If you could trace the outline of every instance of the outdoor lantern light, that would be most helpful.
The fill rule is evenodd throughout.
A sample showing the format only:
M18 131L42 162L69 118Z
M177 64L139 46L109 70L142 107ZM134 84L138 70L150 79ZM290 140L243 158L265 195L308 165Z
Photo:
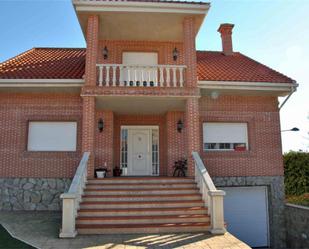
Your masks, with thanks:
M175 47L173 51L173 57L174 61L176 61L178 57L179 52L178 51L176 47Z
M105 46L103 50L103 58L106 59L108 58L108 50L106 46Z
M104 127L104 123L102 118L100 118L98 122L98 128L100 132L102 132Z
M177 123L177 130L180 134L183 128L183 124L182 120L179 120Z

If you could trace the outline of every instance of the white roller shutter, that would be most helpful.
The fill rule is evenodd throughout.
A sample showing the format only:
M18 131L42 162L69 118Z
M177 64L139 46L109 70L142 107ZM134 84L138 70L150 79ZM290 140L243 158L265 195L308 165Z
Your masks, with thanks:
M232 187L222 188L226 193L224 200L224 210L225 220L227 223L227 230L232 234L252 247L265 247L269 246L268 215L267 188L262 186L256 187Z
M247 124L245 123L221 123L207 122L203 124L203 139L204 143L248 143L247 130Z
M34 122L29 122L28 143L28 150L31 151L76 151L77 127L76 122L44 122L36 121Z

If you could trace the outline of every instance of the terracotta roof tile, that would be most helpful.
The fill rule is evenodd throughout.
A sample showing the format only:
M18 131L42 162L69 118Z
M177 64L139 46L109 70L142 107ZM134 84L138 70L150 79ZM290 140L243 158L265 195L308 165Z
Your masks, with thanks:
M83 77L85 65L85 48L34 48L27 51L0 64L0 78L11 79L19 78L28 79L34 78L37 79L80 79Z
M253 82L263 82L286 83L290 83L294 82L294 80L264 65L240 53L236 52L232 55L225 56L222 52L212 51L197 51L198 76L198 80L213 81L230 81Z
M85 55L86 53L84 48L34 48L19 55L0 64L0 79L82 79L85 71ZM239 53L235 53L229 56L225 56L221 52L207 51L197 51L198 79L208 81L229 81L260 82L289 83L295 82L292 79L282 74Z

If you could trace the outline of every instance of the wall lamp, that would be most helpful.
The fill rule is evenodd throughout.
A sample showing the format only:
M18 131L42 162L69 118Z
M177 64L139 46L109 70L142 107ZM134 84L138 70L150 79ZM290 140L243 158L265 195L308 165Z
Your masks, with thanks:
M299 128L295 127L294 128L286 130L281 130L281 132L286 132L291 131L295 132L299 131Z
M106 59L108 58L108 50L106 46L105 46L103 50L103 58Z
M102 132L104 128L104 122L102 118L100 118L98 122L98 126L99 132Z
M181 121L183 120L179 120L177 123L177 130L180 134L181 133L184 126L183 122Z
M179 53L176 47L175 47L172 54L173 54L173 60L176 61L178 57Z

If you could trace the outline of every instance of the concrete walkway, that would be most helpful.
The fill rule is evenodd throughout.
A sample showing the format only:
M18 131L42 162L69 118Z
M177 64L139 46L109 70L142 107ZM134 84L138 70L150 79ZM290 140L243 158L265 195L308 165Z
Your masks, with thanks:
M118 249L161 248L203 249L246 249L251 248L228 233L221 236L213 236L209 234L200 233L190 234L151 234L113 235L79 235L73 239L59 239L58 237L61 220L61 214L57 212L47 212L43 211L29 212L22 212L18 211L12 212L8 212L0 211L0 223L15 237L28 243L35 247L45 249L79 249L83 248L92 249Z

